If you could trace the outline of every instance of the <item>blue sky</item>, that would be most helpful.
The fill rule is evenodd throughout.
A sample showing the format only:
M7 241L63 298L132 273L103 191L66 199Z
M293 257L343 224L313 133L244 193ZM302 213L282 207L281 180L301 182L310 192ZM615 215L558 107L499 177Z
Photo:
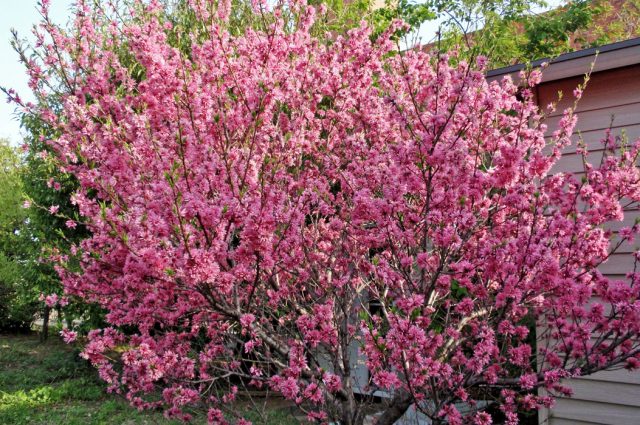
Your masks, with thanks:
M17 55L10 46L11 28L15 28L22 37L31 38L31 26L39 20L39 14L37 8L37 0L3 0L3 10L0 14L0 56L1 60L0 67L0 86L15 89L25 99L30 99L26 76L23 67L18 61ZM21 140L18 122L15 118L13 105L8 104L4 96L0 101L0 138L7 138L14 144L19 144ZM51 15L56 22L66 22L69 14L68 10L73 0L51 0Z
M32 25L40 20L37 8L37 0L2 0L4 9L0 16L0 59L0 86L16 89L23 99L29 100L29 90L27 86L27 80L23 67L18 61L17 56L10 46L11 28L16 28L21 36L30 38ZM0 100L0 138L6 138L16 145L21 142L19 124L15 117L13 105L8 104L4 98ZM51 14L54 21L58 23L66 23L69 17L69 9L73 0L51 0ZM438 22L428 22L421 27L420 36L421 41L428 41L432 39L438 27ZM556 6L562 0L551 0L547 2Z

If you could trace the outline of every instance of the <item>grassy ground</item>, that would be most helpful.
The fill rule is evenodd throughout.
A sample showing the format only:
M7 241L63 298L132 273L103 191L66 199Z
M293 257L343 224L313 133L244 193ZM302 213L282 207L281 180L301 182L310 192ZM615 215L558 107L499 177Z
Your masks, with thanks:
M163 418L161 412L140 412L129 407L126 401L118 397L106 394L102 383L98 380L95 372L79 357L77 352L54 337L44 344L40 344L37 337L33 335L19 336L0 335L0 424L54 424L77 425L94 424L167 424L172 423Z
M159 424L168 425L177 423L165 419L160 412L140 412L130 407L125 400L117 396L107 394L95 371L79 358L77 351L53 337L46 344L39 344L37 336L32 335L20 336L0 335L0 424L5 425L39 424L64 425L113 424ZM288 425L298 423L287 410L273 410L267 423ZM205 422L202 415L193 421L200 424Z

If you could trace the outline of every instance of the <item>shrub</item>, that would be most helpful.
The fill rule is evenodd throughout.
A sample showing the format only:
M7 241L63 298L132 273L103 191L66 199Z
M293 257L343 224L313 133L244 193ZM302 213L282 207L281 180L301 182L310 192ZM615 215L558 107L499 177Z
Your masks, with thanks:
M92 331L83 355L96 365L112 391L124 391L136 407L167 406L167 415L188 419L183 407L206 403L211 424L226 422L223 411L243 388L269 388L296 402L312 419L361 425L373 392L386 391L391 401L381 405L377 424L392 424L414 404L436 423L492 423L480 399L499 405L508 423L518 423L516 412L551 405L554 395L571 392L562 379L616 367L639 367L639 274L629 273L626 280L609 279L596 268L640 230L637 224L622 230L615 245L605 225L623 219L623 205L636 205L640 198L637 143L619 150L607 139L603 164L587 167L583 178L549 172L570 140L576 118L570 108L546 141L542 114L534 104L532 89L541 77L537 71L523 77L526 86L519 88L509 80L487 83L482 72L460 60L455 66L447 55L432 57L421 51L397 52L392 41L398 22L374 40L367 25L320 40L311 31L318 9L296 2L269 6L255 1L254 12L263 24L233 36L227 29L228 2L189 1L198 23L190 34L174 32L157 2L135 2L124 19L80 0L73 30L65 33L45 22L41 39L44 64L29 67L38 94L45 99L49 86L67 85L62 110L33 107L61 136L50 141L62 169L78 178L79 189L73 196L92 236L57 259L67 294L101 304L111 327ZM353 373L359 358L369 378L357 382ZM80 261L81 273L64 267L70 260ZM549 396L539 396L536 388L545 386ZM533 322L542 331L532 336ZM162 388L162 401L152 398Z

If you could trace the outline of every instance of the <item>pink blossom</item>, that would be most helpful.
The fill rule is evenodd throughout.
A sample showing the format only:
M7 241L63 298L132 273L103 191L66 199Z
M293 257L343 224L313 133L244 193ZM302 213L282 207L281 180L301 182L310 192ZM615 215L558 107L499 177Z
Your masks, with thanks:
M300 390L299 388L298 381L294 378L288 378L284 379L274 379L271 381L275 384L275 388L286 398L292 400L296 398Z
M486 82L481 58L473 69L454 51L433 57L419 48L396 53L393 34L405 24L397 21L376 38L366 22L346 33L317 37L314 21L324 10L295 1L274 5L254 1L269 27L231 32L232 3L191 0L185 4L197 28L176 47L174 30L164 22L162 1L138 2L124 25L92 2L78 2L69 32L44 23L33 63L27 64L30 82L40 99L51 95L46 87L67 87L60 70L73 77L74 90L61 93L60 109L38 104L28 109L59 134L39 155L75 179L79 187L70 199L81 217L66 226L86 225L91 234L67 252L66 244L48 252L67 294L105 309L108 327L90 332L82 356L95 365L111 391L121 391L137 408L165 407L167 416L186 420L185 405L207 405L209 423L225 423L218 405L234 400L239 378L256 387L267 385L300 405L313 404L321 421L344 421L333 412L353 415L343 401L355 398L354 364L371 378L359 386L403 395L402 407L422 403L430 416L444 418L449 424L489 423L486 414L456 409L457 400L470 400L491 385L495 402L510 423L517 423L517 412L552 404L553 396L539 397L537 387L546 386L551 394L570 394L564 379L624 365L637 369L640 346L640 255L626 245L640 229L638 224L616 233L628 210L640 209L640 140L619 150L620 140L606 134L594 164L585 147L573 147L586 162L582 176L555 172L563 150L573 144L578 115L570 106L544 125L531 88L542 81L542 71L522 72L521 88L508 79ZM611 258L629 260L616 279L602 274L599 267ZM544 328L546 341L535 349L529 338L531 330ZM56 294L43 297L49 307L63 304ZM122 350L121 363L115 364L111 351ZM163 400L148 400L160 387ZM144 72L131 71L133 60Z
M520 378L520 383L523 389L530 389L535 387L538 381L537 375L533 374L528 374L526 375L522 375Z
M57 294L52 294L45 296L44 301L47 306L52 308L56 306L58 304L59 300L59 298Z
M63 329L60 333L60 334L63 338L64 342L68 344L73 342L76 340L77 336L77 332L69 330L70 329Z
M535 69L530 72L529 76L528 81L529 86L535 86L539 84L541 82L542 78L542 73L539 69Z
M50 178L47 182L47 187L52 188L57 191L58 191L62 188L61 187L60 183L56 181L52 178Z
M338 391L342 388L342 383L340 377L334 374L328 373L330 372L325 372L324 376L323 377L323 381L326 386L328 391L334 393Z
M207 416L207 423L210 425L226 425L227 423L222 412L218 409L209 409Z
M245 328L249 328L251 324L255 321L255 316L252 314L245 314L240 317L240 321L241 325Z
M374 382L382 388L387 390L396 388L400 385L400 381L395 373L386 371L379 371L374 377Z

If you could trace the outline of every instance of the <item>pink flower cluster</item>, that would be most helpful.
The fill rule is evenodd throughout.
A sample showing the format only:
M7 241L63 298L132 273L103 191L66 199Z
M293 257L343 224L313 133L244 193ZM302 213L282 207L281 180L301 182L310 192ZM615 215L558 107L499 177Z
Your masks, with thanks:
M386 390L402 413L414 403L431 418L447 418L449 424L492 423L486 412L462 413L455 405L483 396L499 402L511 425L517 423L517 410L549 406L553 395L569 392L563 379L621 365L636 370L640 361L640 274L633 272L614 280L603 275L597 267L624 250L639 228L637 223L617 233L612 226L640 202L639 144L631 144L621 153L607 143L602 165L589 166L583 177L549 173L570 139L577 118L570 108L548 138L530 86L521 91L509 80L486 83L482 70L419 51L395 52L391 36L399 23L374 40L366 24L324 42L311 34L316 10L299 2L276 6L266 29L233 35L226 29L227 3L221 3L215 17L205 1L189 2L199 20L186 52L157 12L160 3L138 1L127 24L82 0L69 33L44 24L56 48L43 36L44 60L54 69L64 69L69 86L63 110L56 114L44 106L37 112L61 133L52 144L64 169L76 176L80 186L73 198L93 235L81 244L81 273L60 269L67 293L102 305L113 328L91 332L84 354L116 391L126 390L131 403L142 408L165 404L169 416L184 418L182 408L202 402L210 404L209 423L224 423L223 402L234 399L235 378L270 387L298 403L316 405L309 417L322 421L362 415L352 378L360 366L369 377L359 391ZM379 416L380 425L396 421L399 409L389 409ZM145 396L164 387L162 403ZM112 351L122 352L121 367L114 367ZM541 80L536 71L524 80L533 86ZM35 79L56 75L31 68ZM536 388L545 386L552 396L539 398Z

